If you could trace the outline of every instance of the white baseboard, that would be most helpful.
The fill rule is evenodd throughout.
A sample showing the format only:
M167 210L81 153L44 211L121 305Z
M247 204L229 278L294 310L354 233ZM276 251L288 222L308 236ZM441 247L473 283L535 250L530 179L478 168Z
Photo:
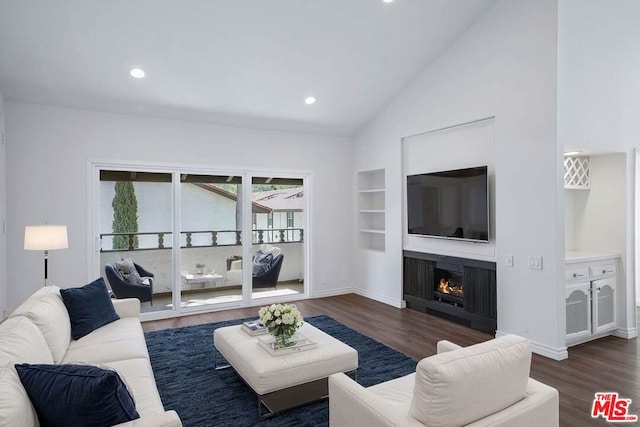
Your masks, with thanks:
M531 348L534 353L547 357L557 361L564 360L568 358L568 350L566 346L555 348L544 345L534 342L530 341Z
M406 308L406 304L404 300L397 300L391 299L383 295L359 288L354 288L350 287L346 288L333 289L325 291L319 291L313 292L312 298L318 298L342 295L352 293L398 308Z
M351 293L356 293L356 289L351 287L342 288L334 289L323 291L313 291L309 298L320 298L334 296L343 295Z
M531 347L532 352L551 359L556 360L563 360L568 358L568 351L566 346L556 348L541 344L531 340L532 339L527 338ZM496 331L496 337L503 336L507 334L501 331Z
M637 328L619 328L612 332L614 336L627 339L632 339L637 337L638 333Z
M353 288L353 292L357 294L377 301L398 308L406 308L406 302L403 300L398 300L392 299L380 294L359 288Z

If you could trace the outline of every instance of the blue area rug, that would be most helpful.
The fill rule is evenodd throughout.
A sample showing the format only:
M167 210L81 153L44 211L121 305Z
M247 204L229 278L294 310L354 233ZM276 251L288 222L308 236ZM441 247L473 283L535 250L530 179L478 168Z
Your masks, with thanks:
M257 399L232 368L215 371L214 367L213 332L216 328L241 323L246 318L237 320L151 332L145 334L148 349L158 389L165 408L176 410L185 427L214 426L231 426L235 427L252 426L328 426L328 401L324 400L284 412L270 419L259 421L257 415ZM304 319L309 323L356 349L359 357L358 382L365 387L415 372L416 361L386 346L347 327L328 316L316 316Z

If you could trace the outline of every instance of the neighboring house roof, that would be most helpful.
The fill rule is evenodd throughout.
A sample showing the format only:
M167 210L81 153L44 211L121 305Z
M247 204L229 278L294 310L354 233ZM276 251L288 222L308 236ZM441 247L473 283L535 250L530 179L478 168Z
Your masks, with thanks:
M273 211L304 211L304 196L303 187L294 187L290 188L258 192L252 193L252 199L254 203L258 202L259 204L267 207Z
M219 187L214 184L208 183L194 183L194 185L234 201L237 201L237 196L233 193L223 189ZM252 213L268 213L273 210L269 207L254 201L252 203Z

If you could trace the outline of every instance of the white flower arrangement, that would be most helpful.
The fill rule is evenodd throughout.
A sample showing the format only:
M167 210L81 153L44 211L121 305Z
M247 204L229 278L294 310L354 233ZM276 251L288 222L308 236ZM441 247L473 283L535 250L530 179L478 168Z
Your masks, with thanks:
M295 305L289 304L273 304L261 308L258 313L260 317L260 321L265 325L270 333L275 338L277 347L286 347L290 345L290 339L294 336L296 332L304 323L303 317Z

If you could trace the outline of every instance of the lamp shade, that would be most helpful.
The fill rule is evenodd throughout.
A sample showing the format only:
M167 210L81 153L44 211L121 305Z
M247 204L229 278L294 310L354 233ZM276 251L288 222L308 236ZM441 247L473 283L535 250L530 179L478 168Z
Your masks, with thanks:
M25 226L24 245L24 250L45 250L64 249L68 247L67 227L62 225L39 225L35 226Z

